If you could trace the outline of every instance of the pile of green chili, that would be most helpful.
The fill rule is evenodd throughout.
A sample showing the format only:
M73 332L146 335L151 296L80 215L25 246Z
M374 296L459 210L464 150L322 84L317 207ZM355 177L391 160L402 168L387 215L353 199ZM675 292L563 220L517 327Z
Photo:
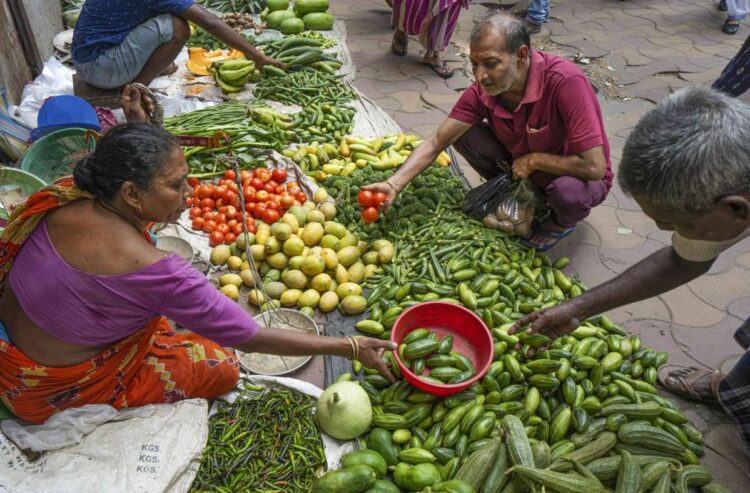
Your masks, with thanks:
M234 402L219 401L218 412L210 418L208 443L203 453L199 470L191 488L190 492L203 492L208 491L226 493L237 491L270 492L309 492L315 478L325 470L326 464L321 436L313 415L315 401L308 396L295 391L281 388L269 388L245 384Z

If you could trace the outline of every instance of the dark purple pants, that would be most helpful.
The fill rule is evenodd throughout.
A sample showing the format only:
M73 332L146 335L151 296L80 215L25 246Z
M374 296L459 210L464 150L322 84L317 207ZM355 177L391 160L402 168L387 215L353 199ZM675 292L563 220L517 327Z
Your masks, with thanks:
M607 195L607 186L603 180L593 181L586 181L570 176L561 176L535 170L530 176L530 180L543 191L553 213L552 218L561 227L572 227L589 215L591 209L603 202ZM511 169L513 159L511 154L497 139L487 125L482 123L474 126L455 143L454 147L483 178L489 180Z

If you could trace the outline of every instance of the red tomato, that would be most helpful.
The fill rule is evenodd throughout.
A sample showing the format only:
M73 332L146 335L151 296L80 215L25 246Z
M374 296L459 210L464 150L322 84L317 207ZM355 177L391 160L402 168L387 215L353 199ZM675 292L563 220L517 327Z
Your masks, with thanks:
M363 190L359 192L357 197L358 205L363 208L370 208L373 204L373 194L369 191Z
M256 199L256 195L255 191L252 187L248 187L244 189L243 196L246 203L249 202L254 202Z
M227 187L228 190L235 194L239 193L238 192L238 186L235 184L237 183L231 182Z
M225 213L227 209L227 206L223 206L223 205L217 208L217 209L219 213Z
M214 220L206 220L203 226L203 231L207 233L211 233L214 232L215 228L216 228L217 224Z
M269 208L264 211L263 216L263 220L268 223L272 224L279 220L279 211L275 210Z
M186 204L187 206L191 206L194 205L194 198L191 196L186 199Z
M256 194L256 201L260 202L264 202L268 201L270 197L269 192L268 192L264 190L259 190Z
M210 211L205 213L204 212L203 219L206 221L210 220L215 221L216 216L216 212L212 211Z
M236 174L234 170L226 170L224 174L225 179L229 180L234 181L236 177Z
M231 228L231 232L238 236L242 234L244 230L242 224L238 223Z
M227 189L223 186L218 186L213 189L212 196L212 198L215 200L219 199L223 199Z
M258 177L259 174L262 169L263 168L254 168L252 172L253 177Z
M231 228L232 228L238 224L239 223L237 219L235 218L236 219L232 219L228 220L226 224Z
M217 231L213 231L210 235L209 242L210 246L215 246L224 243L224 236L221 232Z
M218 223L216 227L215 231L217 231L223 234L223 235L228 233L232 230L231 229L226 223Z
M206 213L213 212L214 209L210 207L201 207L202 214L205 215Z
M276 187L275 188L274 192L279 195L286 193L286 189L282 186L280 185Z
M254 207L255 203L251 202L247 202L245 205L245 211L248 213L253 214L254 212Z
M273 180L271 180L266 184L271 185L275 188L280 185L279 184Z
M262 189L264 185L262 181L259 178L255 177L254 178L250 180L250 186L251 186L257 190L258 190Z
M291 184L287 187L288 193L294 196L296 196L301 190L299 186L295 183L296 184Z
M287 193L285 193L281 195L281 205L284 209L288 209L292 207L294 204L295 200L293 196Z
M387 196L385 193L381 192L377 192L373 194L373 205L377 207L383 203L387 200Z
M307 201L307 197L305 193L301 191L294 197L302 204L303 204Z
M187 180L188 185L194 188L195 187L200 183L199 179L195 177L188 177Z
M267 208L266 203L262 202L259 202L255 204L254 209L254 214L253 214L255 218L262 218L264 212Z
M361 216L364 222L367 224L374 222L378 219L378 210L374 207L369 207L361 212Z
M277 211L281 209L281 208L280 204L273 200L269 200L266 204L267 209L273 210Z
M201 209L202 208L208 208L213 209L216 205L214 200L210 198L203 198L200 202Z
M213 188L212 186L208 185L200 185L197 190L196 192L197 196L201 199L209 198L212 196Z
M238 212L236 208L233 206L227 206L225 213L227 219L234 219L238 216Z
M215 206L218 210L218 208L223 207L225 206L225 202L223 199L219 199L215 201Z
M238 196L237 193L231 190L227 190L225 194L224 202L227 204L232 204L232 203L237 196Z
M268 183L271 179L271 174L269 170L267 169L259 169L259 170L257 177L264 183Z
M247 170L241 170L240 173L240 177L242 182L244 183L244 182L249 180L253 178L252 172L251 172Z
M205 223L205 220L201 217L197 217L192 220L192 229L197 230L202 230L203 227Z
M218 223L226 223L227 219L226 215L223 213L218 213L215 218L215 221Z
M255 224L254 224L247 226L247 231L253 234L254 234L257 232L257 228Z
M287 171L283 169L280 169L276 168L271 171L271 175L272 179L278 183L282 183L286 180L287 176Z
M235 242L237 238L236 234L232 232L230 232L224 235L224 242L227 244L231 244Z
M195 218L201 216L202 216L203 212L199 207L194 207L190 209L189 213L189 217L191 218Z
M270 194L275 192L276 187L270 183L266 183L263 188L263 190L264 190Z

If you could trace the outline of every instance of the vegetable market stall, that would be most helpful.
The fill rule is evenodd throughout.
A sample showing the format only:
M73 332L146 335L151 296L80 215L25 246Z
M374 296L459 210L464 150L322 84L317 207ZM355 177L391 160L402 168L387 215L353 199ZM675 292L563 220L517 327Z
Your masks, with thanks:
M522 492L542 487L555 491L679 491L698 485L706 491L723 491L700 464L702 435L671 401L656 393L656 372L669 356L643 347L639 336L628 336L604 315L591 318L569 335L552 341L539 334L508 334L508 329L525 314L579 296L586 288L564 272L568 259L554 259L524 248L512 238L468 218L461 209L467 186L448 154L439 156L431 168L413 180L388 210L377 212L378 198L360 193L361 185L386 180L419 144L419 137L402 134L391 118L350 86L355 74L341 22L321 36L265 34L265 48L275 56L286 57L295 69L288 74L272 70L260 77L247 62L224 61L210 67L214 77L186 81L185 68L165 84L166 128L177 135L206 139L221 131L231 138L232 146L186 148L194 190L189 209L178 223L158 231L185 239L199 256L212 262L210 274L220 289L253 313L291 306L315 318L329 335L363 335L396 340L395 327L409 309L434 300L461 306L479 316L493 342L486 370L464 357L454 339L417 326L398 336L399 350L384 356L398 380L394 384L357 361L325 358L327 395L318 402L318 420L312 420L313 401L289 390L266 387L273 381L255 376L239 384L238 394L216 402L211 418L208 445L186 475L198 474L193 491L235 491L240 485L265 491L360 492ZM331 436L360 439L363 450L322 457L317 423ZM473 378L477 380L459 392L441 396L419 389L424 382L438 389ZM289 15L282 0L265 17L280 28ZM330 402L340 404L333 418L324 407ZM317 398L321 390L291 386ZM210 92L185 89L197 85L213 86ZM224 10L234 3L205 1ZM205 101L185 103L185 95L202 97ZM249 265L258 264L261 286Z

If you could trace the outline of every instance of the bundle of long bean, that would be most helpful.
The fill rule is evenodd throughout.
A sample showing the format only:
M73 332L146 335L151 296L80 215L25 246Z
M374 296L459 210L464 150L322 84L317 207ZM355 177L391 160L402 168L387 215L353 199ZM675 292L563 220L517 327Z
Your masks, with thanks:
M315 403L310 397L291 390L254 386L246 383L244 388L232 404L220 400L218 412L210 419L208 444L203 453L199 470L190 492L217 491L221 492L240 491L271 492L275 491L298 492L309 492L314 479L327 467L319 430L312 413Z
M340 106L356 98L354 92L343 84L339 77L326 73L313 70L300 70L283 76L267 77L262 80L255 86L253 93L257 99L271 99L285 104L306 106L313 103L327 103Z

